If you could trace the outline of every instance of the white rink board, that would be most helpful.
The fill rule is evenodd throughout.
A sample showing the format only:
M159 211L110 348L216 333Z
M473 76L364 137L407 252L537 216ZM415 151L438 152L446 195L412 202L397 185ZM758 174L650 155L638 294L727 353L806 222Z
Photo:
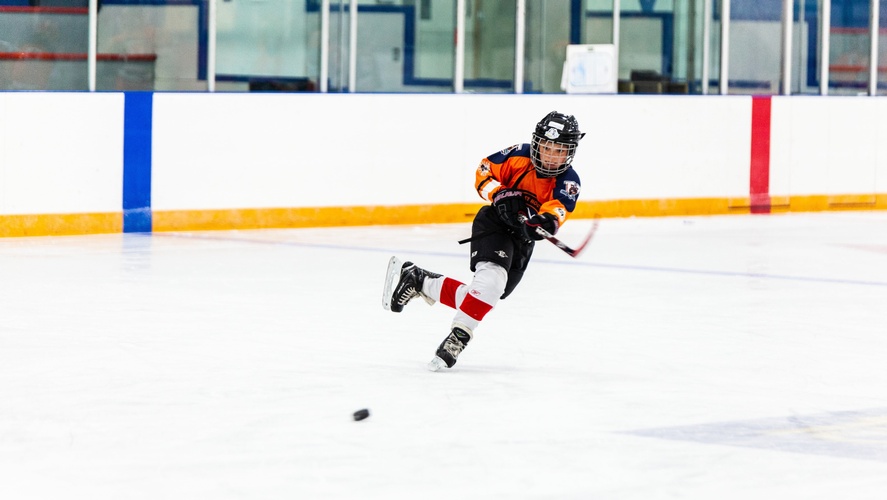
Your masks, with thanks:
M574 113L586 135L574 161L583 182L583 200L729 198L748 197L752 97L740 96L353 94L252 94L154 93L151 194L152 210L188 210L292 207L380 206L480 202L472 187L473 171L481 158L515 143L528 141L535 122L551 110ZM117 212L122 210L124 93L17 93L0 93L0 215ZM887 193L887 100L854 97L776 96L772 97L770 195L779 196Z
M0 93L0 201L0 214L119 212L122 205L124 95L119 93L101 93L97 94L41 92Z
M887 150L884 139L887 135L887 100L855 97L832 97L799 96L773 98L773 116L771 130L771 195L809 194L870 194L887 191Z
M582 130L588 132L573 162L586 187L586 199L742 196L748 192L748 143L750 132L750 98L701 99L690 97L602 96L424 95L333 95L155 94L153 205L154 210L450 203L480 201L472 187L473 172L482 157L519 142L528 142L536 122L552 109L576 115Z
M550 110L569 107L566 96L536 96L522 100L522 109L536 109L518 121L506 108L514 105L513 96L427 95L260 95L226 94L222 95L160 94L155 96L153 206L157 210L176 209L370 205L471 202L479 201L470 180L480 158L516 143L528 141L535 122ZM194 150L195 141L204 146Z
M601 97L582 110L588 118L580 121L580 128L588 132L579 149L575 163L583 180L584 199L645 199L711 197L739 197L748 195L751 101L750 97L736 96L708 99L691 96L617 96Z

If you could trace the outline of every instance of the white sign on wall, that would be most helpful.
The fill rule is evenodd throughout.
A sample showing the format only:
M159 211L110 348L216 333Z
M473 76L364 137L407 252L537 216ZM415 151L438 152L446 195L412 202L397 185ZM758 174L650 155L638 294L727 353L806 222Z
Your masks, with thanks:
M615 44L584 44L582 45L568 45L566 51L566 59L563 70L561 88L568 93L593 93L597 94L616 93L617 89L618 77Z

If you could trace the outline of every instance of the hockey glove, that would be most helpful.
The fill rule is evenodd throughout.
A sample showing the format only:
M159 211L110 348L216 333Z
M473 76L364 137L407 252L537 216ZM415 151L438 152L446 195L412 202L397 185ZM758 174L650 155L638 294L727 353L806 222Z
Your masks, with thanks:
M492 205L501 221L511 228L518 229L523 226L522 219L527 218L527 210L522 190L508 189L503 188L494 195Z
M541 228L550 235L554 235L557 231L559 227L558 219L553 215L549 213L543 213L526 220L522 226L522 228L524 235L527 239L540 240L545 237L537 231L537 228Z

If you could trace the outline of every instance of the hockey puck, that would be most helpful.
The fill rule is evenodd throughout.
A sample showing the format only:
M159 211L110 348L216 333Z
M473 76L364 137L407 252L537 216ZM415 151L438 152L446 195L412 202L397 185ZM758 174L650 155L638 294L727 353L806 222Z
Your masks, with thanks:
M361 409L355 412L354 411L353 417L355 421L360 421L365 419L369 417L370 413L368 409Z

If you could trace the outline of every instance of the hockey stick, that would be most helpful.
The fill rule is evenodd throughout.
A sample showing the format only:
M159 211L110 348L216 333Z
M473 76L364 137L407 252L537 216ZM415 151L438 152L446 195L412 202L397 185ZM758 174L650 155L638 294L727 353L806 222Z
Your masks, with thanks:
M600 217L596 215L590 230L580 245L575 248L575 249L568 246L560 240L540 227L535 228L537 233L573 258L577 258L591 240L598 228ZM522 222L524 222L528 219L523 218Z

